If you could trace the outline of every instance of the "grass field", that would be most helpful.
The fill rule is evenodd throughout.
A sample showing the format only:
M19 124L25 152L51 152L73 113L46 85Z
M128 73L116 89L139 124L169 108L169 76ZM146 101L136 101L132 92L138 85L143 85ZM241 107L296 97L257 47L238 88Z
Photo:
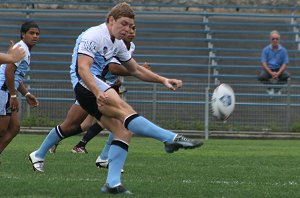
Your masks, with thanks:
M166 154L161 143L152 139L142 138L134 138L130 146L129 153L124 169L125 169L122 179L124 186L134 193L131 197L161 197L234 198L284 197L291 198L300 197L300 141L284 140L211 140L205 141L205 145L199 149L191 150L181 150L173 154ZM93 139L87 146L89 154L73 154L69 151L80 138L79 136L72 137L63 141L56 154L48 154L46 159L44 175L33 172L27 157L30 152L38 148L45 136L37 135L19 134L1 155L0 176L0 197L22 197L26 198L59 197L110 197L100 192L100 188L105 182L107 170L97 169L95 165L95 160L106 139L100 136Z

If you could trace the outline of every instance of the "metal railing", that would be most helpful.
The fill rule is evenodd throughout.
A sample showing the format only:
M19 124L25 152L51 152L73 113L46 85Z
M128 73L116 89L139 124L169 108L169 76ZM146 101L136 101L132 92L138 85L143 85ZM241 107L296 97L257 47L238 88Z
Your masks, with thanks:
M201 10L197 12L189 12L185 9L179 13L171 11L137 11L138 36L135 40L137 47L134 57L140 62L151 60L150 63L154 70L165 76L184 79L184 87L176 92L169 92L159 85L135 81L131 78L126 78L125 85L128 90L126 98L129 103L142 114L150 118L157 123L166 127L181 129L204 130L209 137L209 131L218 130L230 131L247 130L290 130L291 126L298 118L297 114L300 102L298 83L300 79L299 64L299 34L297 21L300 15L294 14L300 9L296 8L269 7L273 9L283 9L290 10L291 14L224 13L210 12L209 8L216 8L220 6L195 6ZM0 13L7 13L0 16L0 20L10 24L1 24L0 28L7 30L0 33L1 46L4 50L8 45L3 41L19 38L18 30L20 21L29 18L39 22L42 31L41 39L47 42L37 44L38 51L32 50L32 65L29 73L31 79L24 81L30 85L30 90L38 96L41 102L40 110L31 110L30 114L22 111L23 115L45 116L51 119L63 120L69 107L74 101L74 96L70 83L68 70L74 41L79 33L87 27L86 23L97 24L101 21L97 16L106 14L107 10L34 9L32 5L42 3L30 1L26 2L8 2L28 6L28 8L0 9ZM286 39L282 40L282 44L292 46L288 50L290 54L292 78L288 85L282 85L283 94L271 96L263 92L268 87L256 81L256 75L254 71L259 69L259 47L252 48L248 46L254 44L260 47L268 43L267 39L261 35L268 35L269 31L265 28L271 29L279 28L281 33ZM228 83L233 87L236 93L237 101L235 112L227 123L218 122L210 113L209 102L213 89L220 82ZM278 21L275 26L271 23L261 23L247 22L247 27L255 29L249 30L243 30L237 29L245 23L233 21L249 18L274 19ZM82 12L91 17L77 18L73 14L82 16ZM254 8L239 6L240 10L250 10ZM235 9L235 6L221 7L225 9ZM167 7L167 5L152 5L152 7ZM108 8L112 4L100 4ZM285 120L277 114L285 114ZM174 21L174 16L179 16L178 21ZM42 2L46 4L56 3L54 2ZM228 21L216 21L220 18ZM76 24L67 26L68 22ZM254 9L269 9L265 7L258 8ZM193 36L185 36L186 32ZM160 21L155 17L160 15ZM56 39L60 42L50 42ZM228 25L232 29L225 29ZM235 37L228 37L233 33ZM0 5L6 2L1 0ZM59 18L61 13L64 17ZM170 7L179 5L168 5ZM177 28L172 28L173 24ZM161 44L165 42L167 46Z

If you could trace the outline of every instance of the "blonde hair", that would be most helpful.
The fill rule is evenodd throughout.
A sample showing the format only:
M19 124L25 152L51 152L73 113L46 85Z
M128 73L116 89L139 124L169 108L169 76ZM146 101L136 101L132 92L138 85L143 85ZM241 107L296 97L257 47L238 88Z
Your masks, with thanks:
M133 19L135 18L135 14L133 10L129 4L125 2L123 2L114 6L108 14L106 18L106 22L108 23L109 21L109 17L111 16L116 20L122 17L127 17Z

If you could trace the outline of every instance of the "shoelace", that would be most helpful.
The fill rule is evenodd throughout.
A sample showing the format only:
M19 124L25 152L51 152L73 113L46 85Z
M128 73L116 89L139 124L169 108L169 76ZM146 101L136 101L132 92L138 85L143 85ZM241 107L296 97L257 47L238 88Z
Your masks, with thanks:
M186 138L183 136L179 136L175 139L178 141L184 141L191 142L191 140Z

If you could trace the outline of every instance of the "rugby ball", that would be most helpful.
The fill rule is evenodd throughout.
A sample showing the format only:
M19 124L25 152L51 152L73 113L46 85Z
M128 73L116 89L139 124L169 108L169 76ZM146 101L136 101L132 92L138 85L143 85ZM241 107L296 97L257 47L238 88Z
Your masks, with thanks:
M217 87L215 89L212 96L211 101L212 112L215 117L220 120L225 121L228 119L233 112L235 108L235 95L233 89L227 84L223 84L225 83L221 84Z

